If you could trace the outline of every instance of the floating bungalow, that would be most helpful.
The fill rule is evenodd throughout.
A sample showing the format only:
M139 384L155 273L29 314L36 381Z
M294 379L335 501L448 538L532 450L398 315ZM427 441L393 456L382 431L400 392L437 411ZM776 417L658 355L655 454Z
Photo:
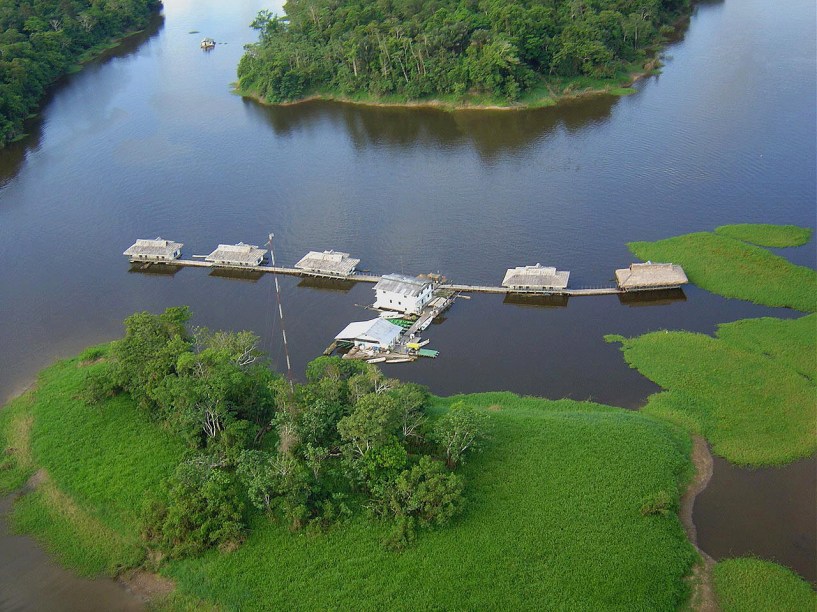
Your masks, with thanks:
M207 37L202 40L200 44L201 49L209 50L214 48L216 44L214 40L211 38Z
M378 318L367 321L349 323L335 338L336 342L349 342L359 349L373 352L390 350L396 343L402 332L402 328L382 318Z
M174 242L157 237L156 239L139 239L123 253L132 262L169 262L179 258L181 254L182 243Z
M221 266L247 268L256 267L262 263L267 251L255 245L248 245L241 242L235 245L231 245L219 244L216 250L206 256L205 261L210 262L217 266Z
M628 291L667 289L679 288L682 284L688 284L688 279L681 266L669 263L654 263L649 261L645 263L633 263L627 268L615 270L616 283L620 290Z
M433 282L428 278L414 277L398 274L389 274L383 276L374 286L376 297L374 308L402 312L408 314L421 314L426 304L432 299L433 289Z
M537 264L508 269L501 285L517 292L548 292L565 290L568 284L569 271L557 271L555 267L548 267Z
M299 261L295 264L294 268L315 274L331 276L345 277L353 274L361 260L350 257L349 253L338 252L333 250L320 252L311 251Z

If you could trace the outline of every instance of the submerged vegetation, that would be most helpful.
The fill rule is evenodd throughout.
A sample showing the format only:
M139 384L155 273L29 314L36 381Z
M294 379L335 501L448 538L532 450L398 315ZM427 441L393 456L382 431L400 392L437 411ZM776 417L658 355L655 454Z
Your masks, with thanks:
M808 583L790 570L775 563L752 558L726 559L716 564L714 571L714 582L719 605L723 612L766 612L770 610L790 612L810 612L817 609L817 594Z
M539 91L536 97L547 100L574 89L589 78L595 86L618 87L634 70L643 72L649 49L674 30L670 25L689 8L688 0L597 0L593 2L544 1L442 0L435 2L374 2L367 0L328 2L324 0L287 0L283 19L263 10L251 26L259 31L259 43L249 46L238 67L239 91L276 104L315 95L357 100L399 102L426 99L501 104L527 99L526 93Z
M131 566L149 566L175 579L181 596L205 599L228 609L254 609L261 600L269 607L379 607L402 608L505 606L520 608L572 606L597 609L613 603L623 609L675 610L688 595L684 579L696 557L676 515L680 493L691 474L689 438L672 426L638 413L583 402L542 400L503 393L433 398L421 387L388 379L370 365L323 357L309 366L306 384L290 388L280 377L242 372L263 366L263 358L235 334L186 331L187 310L174 308L163 315L138 314L128 320L126 338L50 367L41 374L37 388L0 411L0 444L5 451L0 486L8 491L36 472L34 492L24 495L15 506L14 523L42 540L65 563L86 574L115 574ZM241 397L260 397L254 381L269 390L269 420L244 419ZM179 380L200 375L217 362L224 371L204 393L201 380ZM208 408L221 416L222 428L212 437L206 428ZM197 402L177 403L176 384L192 390ZM233 383L245 393L212 403ZM128 381L139 379L149 393L130 393ZM143 348L157 359L126 360ZM144 376L164 369L166 376Z
M23 122L39 104L48 86L65 74L90 50L107 44L112 39L146 26L149 14L161 5L160 0L0 0L0 148L22 135Z
M634 254L644 260L669 261L682 265L690 281L704 289L727 297L742 299L773 307L788 307L807 312L817 312L817 270L795 265L785 259L749 242L771 246L793 246L804 243L810 235L810 230L790 226L748 225L722 226L716 232L698 232L652 242L632 242L627 245Z

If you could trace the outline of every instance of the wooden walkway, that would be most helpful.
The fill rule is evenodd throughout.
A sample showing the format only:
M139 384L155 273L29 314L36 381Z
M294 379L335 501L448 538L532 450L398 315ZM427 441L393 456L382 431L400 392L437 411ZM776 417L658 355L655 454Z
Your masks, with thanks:
M167 266L209 268L219 270L240 270L303 277L338 279L354 282L376 283L382 279L379 275L357 273L347 276L322 274L289 267L261 265L251 267L218 265L202 260L192 260L178 259L171 262L161 262L154 263L139 261L131 262L141 264ZM569 289L553 291L519 291L499 286L474 285L445 283L437 286L437 289L445 289L460 293L510 294L536 296L560 295L573 296L611 295L626 293L615 286Z

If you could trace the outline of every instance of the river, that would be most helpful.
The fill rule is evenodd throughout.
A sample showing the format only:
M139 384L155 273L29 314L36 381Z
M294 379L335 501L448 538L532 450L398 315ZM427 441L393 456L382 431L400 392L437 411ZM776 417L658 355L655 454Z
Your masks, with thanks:
M271 7L257 0L166 0L163 14L150 29L57 85L26 139L0 152L0 347L0 401L27 387L41 368L88 345L120 336L122 319L132 312L189 303L199 326L256 331L279 369L284 365L271 279L216 278L197 268L164 275L131 272L122 252L138 237L164 237L185 242L185 255L209 253L220 241L262 243L274 231L277 261L291 265L310 249L348 250L374 272L441 272L454 281L497 284L508 267L539 262L571 271L572 287L609 283L614 269L631 263L626 241L650 240L741 221L815 225L815 6L811 0L792 0L783 7L762 0L699 2L682 39L668 47L661 75L638 82L636 95L623 98L601 96L549 109L520 112L409 110L314 102L282 108L264 107L230 93L242 47L255 36L247 26L258 9ZM437 394L502 389L544 396L595 400L636 409L657 387L626 366L617 347L603 343L604 333L634 335L661 328L712 332L718 323L765 315L792 317L800 313L728 300L689 286L681 298L652 303L623 303L615 296L577 297L561 304L509 303L493 295L458 301L428 335L441 357L388 368L388 373L427 384ZM781 562L816 582L815 459L778 469L750 471L716 462L714 479L695 506L700 546L717 558L751 553ZM336 286L284 278L280 285L295 374L350 321L365 319L373 296L370 285ZM796 263L815 266L815 240L805 247L781 251ZM210 53L199 50L198 41L208 35L220 43ZM0 591L21 586L0 575Z

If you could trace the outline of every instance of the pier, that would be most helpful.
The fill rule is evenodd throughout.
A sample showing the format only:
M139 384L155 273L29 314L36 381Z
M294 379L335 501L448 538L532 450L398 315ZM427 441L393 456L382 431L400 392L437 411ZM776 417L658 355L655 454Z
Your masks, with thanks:
M206 268L228 270L244 270L251 269L258 272L310 278L324 278L342 280L354 282L375 283L379 282L382 276L357 272L347 275L324 274L293 267L261 265L249 267L219 265L208 261L200 260L175 259L167 262L149 262L139 261L140 264L151 266L168 266ZM445 283L437 285L438 289L449 290L456 293L477 293L492 294L553 295L581 296L622 294L626 291L614 286L586 288L547 290L521 290L497 286Z

